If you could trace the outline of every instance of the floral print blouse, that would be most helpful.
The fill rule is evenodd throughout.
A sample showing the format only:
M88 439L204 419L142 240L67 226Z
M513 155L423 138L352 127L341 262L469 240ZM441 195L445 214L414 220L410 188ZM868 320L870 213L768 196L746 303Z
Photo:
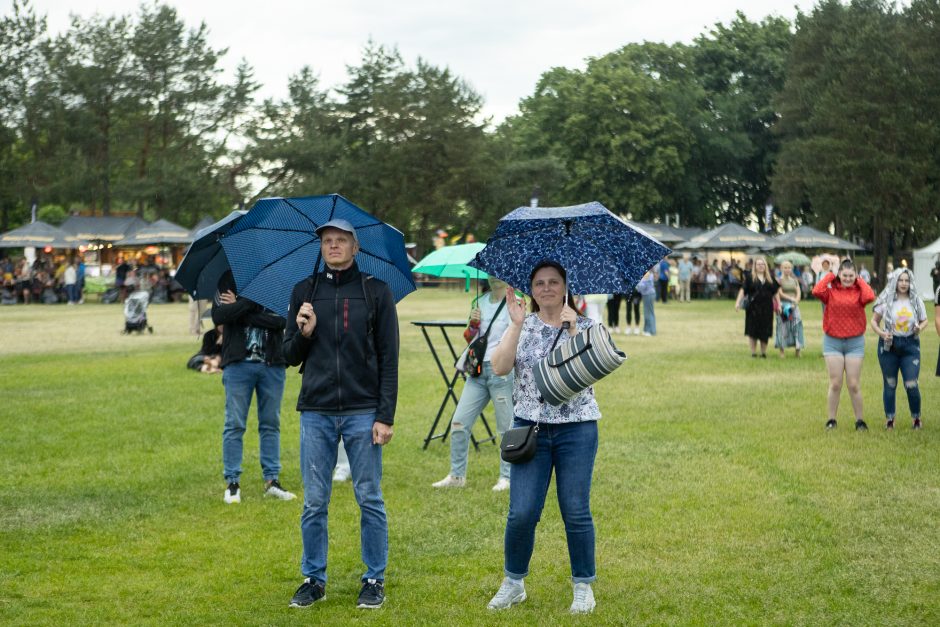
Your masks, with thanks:
M513 400L514 416L535 422L556 424L598 420L601 416L594 394L593 387L589 387L567 402L556 407L542 401L534 378L534 370L537 363L549 353L559 329L541 321L536 313L531 313L525 318L517 347L514 374ZM593 326L594 321L589 318L578 316L577 327L580 333ZM565 329L557 341L559 345L571 337Z

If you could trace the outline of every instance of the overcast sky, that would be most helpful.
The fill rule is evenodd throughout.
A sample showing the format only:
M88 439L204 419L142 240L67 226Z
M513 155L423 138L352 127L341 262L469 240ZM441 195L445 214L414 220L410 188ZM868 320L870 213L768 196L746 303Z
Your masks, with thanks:
M435 65L448 67L485 98L484 112L497 122L517 111L518 100L531 94L540 75L552 67L583 68L585 58L605 54L633 41L688 42L718 22L728 24L740 8L751 21L775 14L793 20L798 8L809 11L814 3L801 0L545 0L541 2L504 0L402 0L395 2L372 0L291 1L275 0L193 0L171 3L189 27L203 21L209 26L211 46L229 49L223 63L230 70L244 57L252 65L263 96L285 96L287 77L309 64L319 75L322 87L335 87L345 81L347 64L357 64L369 36L377 43L397 46L409 66L419 57ZM68 27L70 13L86 16L137 13L138 3L118 0L32 0L38 13L47 15L50 30L57 33ZM9 13L13 0L0 0L4 14Z

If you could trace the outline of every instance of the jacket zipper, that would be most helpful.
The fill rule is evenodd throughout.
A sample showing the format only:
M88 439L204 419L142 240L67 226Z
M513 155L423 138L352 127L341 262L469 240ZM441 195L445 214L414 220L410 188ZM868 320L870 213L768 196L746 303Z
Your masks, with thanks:
M339 321L339 284L334 293L334 306L335 324L334 322L335 337L336 367L338 403L338 410L343 411L342 390L340 375L340 344Z

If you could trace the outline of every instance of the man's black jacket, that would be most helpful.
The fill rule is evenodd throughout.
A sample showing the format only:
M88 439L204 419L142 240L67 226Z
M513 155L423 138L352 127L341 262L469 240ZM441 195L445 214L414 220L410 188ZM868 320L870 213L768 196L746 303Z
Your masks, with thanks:
M326 414L348 414L374 411L378 422L393 425L397 401L399 345L398 321L394 298L390 289L385 283L373 277L362 275L354 263L348 270L336 271L328 268L318 275L313 275L295 285L291 298L283 351L288 365L303 365L303 377L297 405L298 411L311 411ZM309 340L300 333L296 323L296 314L303 302L311 302L317 319L315 330Z
M217 325L223 325L223 340L221 354L221 369L230 363L243 360L248 355L246 327L253 326L267 330L265 349L265 362L269 365L284 366L285 362L282 351L283 335L285 320L252 301L239 297L234 304L225 305L215 302L212 309L212 320ZM235 284L229 272L219 281L219 293L229 290L235 292Z

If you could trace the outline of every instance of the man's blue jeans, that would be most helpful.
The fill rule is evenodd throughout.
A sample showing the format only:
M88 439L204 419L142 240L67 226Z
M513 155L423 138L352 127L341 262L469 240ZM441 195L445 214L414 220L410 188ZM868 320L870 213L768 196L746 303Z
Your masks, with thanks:
M513 373L503 376L494 375L490 361L484 361L483 371L479 377L468 377L451 422L451 477L466 477L467 462L471 430L480 413L492 398L494 408L497 433L501 436L510 426L513 416L512 392L513 388ZM500 459L500 477L509 478L511 464Z
M301 521L303 552L301 560L301 571L304 576L325 583L327 579L328 527L328 511L332 488L332 473L336 462L340 436L349 459L355 497L361 511L360 522L361 555L367 569L362 578L384 581L388 557L388 527L385 507L381 490L382 466L382 447L372 443L372 428L375 421L375 413L343 416L334 416L305 411L300 414L300 457L304 491L304 503Z
M590 583L596 579L595 556L595 530L590 509L590 495L594 461L598 444L598 432L596 420L576 423L558 424L540 424L535 457L530 462L512 465L510 483L510 506L505 533L504 549L505 557L505 575L519 580L528 574L529 564L534 547L535 530L543 509L553 470L556 478L556 488L560 511L565 525L573 583ZM516 417L513 426L525 426L533 423Z
M243 440L253 393L257 394L257 404L260 458L262 473L265 480L277 479L281 470L280 457L280 410L285 382L285 368L281 366L269 366L262 362L241 361L228 364L224 369L222 377L226 395L225 412L225 423L223 433L223 457L224 477L227 482L238 482L242 472Z
M884 340L879 337L878 348L878 357L883 376L883 404L886 417L894 418L896 410L896 392L899 370L907 394L908 402L912 418L919 418L921 410L921 397L918 384L921 354L920 347L920 338L916 336L906 337L898 336L893 338L892 348L888 351L884 350Z

